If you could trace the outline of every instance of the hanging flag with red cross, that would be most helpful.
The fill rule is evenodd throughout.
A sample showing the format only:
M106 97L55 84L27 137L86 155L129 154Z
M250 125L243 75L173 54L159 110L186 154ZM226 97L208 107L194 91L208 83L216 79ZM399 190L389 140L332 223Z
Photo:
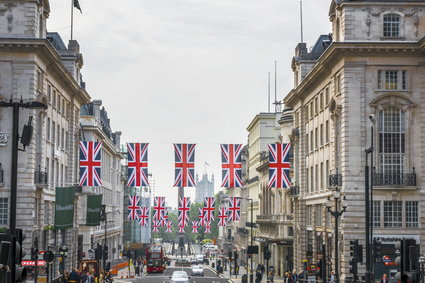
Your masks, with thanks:
M140 208L139 219L139 225L142 226L148 226L149 221L149 207L142 207Z
M152 232L159 232L159 228L161 226L159 225L159 221L155 220L154 219L152 226Z
M289 160L290 154L290 147L291 149L290 143L286 144L277 143L268 145L269 151L269 178L268 187L281 188L290 188L291 184L289 173L290 169L290 164Z
M194 177L195 157L195 144L174 144L175 154L175 176L174 187L195 187L196 185Z
M162 226L166 226L168 219L169 219L168 212L167 208L166 207L163 213L162 217L159 221L159 225Z
M198 234L198 221L192 221L192 234Z
M80 174L79 186L102 186L101 173L101 160L102 146L102 142L86 141L80 141L80 158L79 162Z
M228 211L227 207L220 207L218 213L219 222L218 220L218 226L227 226Z
M211 234L211 221L205 221L205 233L209 234L210 232Z
M204 222L205 218L204 216L205 216L202 208L199 208L198 220L199 218L198 225L200 226L204 226Z
M172 220L168 220L166 224L166 231L164 232L171 233L172 233Z
M214 221L215 202L215 198L213 197L205 197L204 202L203 213L205 221L210 221L208 222Z
M242 174L242 161L241 156L242 148L242 144L221 144L222 168L222 187L230 188L237 187L243 187Z
M129 194L128 199L129 199L128 210L128 219L135 220L135 219L139 219L139 214L138 216L139 210L142 208L139 206L140 196L135 195L131 196Z
M127 143L128 155L127 154L128 164L128 177L127 186L132 187L146 187L149 185L148 178L148 143Z
M185 226L183 226L179 225L179 233L185 233Z
M154 198L154 205L153 209L154 213L153 216L153 220L162 220L164 215L166 214L165 199L165 197L161 197L159 196Z
M190 203L190 197L185 197L181 198L179 197L178 216L179 226L187 226L188 224L189 219Z
M229 209L229 215L228 220L231 221L239 221L240 219L240 212L241 208L240 203L240 198L232 197L230 198L229 199L229 206L228 211Z

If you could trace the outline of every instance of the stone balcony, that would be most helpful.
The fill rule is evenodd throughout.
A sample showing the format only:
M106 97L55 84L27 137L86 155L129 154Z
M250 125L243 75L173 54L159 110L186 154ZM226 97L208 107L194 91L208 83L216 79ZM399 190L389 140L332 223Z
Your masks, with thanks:
M256 220L257 223L260 224L266 224L271 223L272 219L272 215L268 215L262 214L264 215L257 215Z
M48 186L48 172L39 170L34 172L34 183L37 189L38 188L47 188Z

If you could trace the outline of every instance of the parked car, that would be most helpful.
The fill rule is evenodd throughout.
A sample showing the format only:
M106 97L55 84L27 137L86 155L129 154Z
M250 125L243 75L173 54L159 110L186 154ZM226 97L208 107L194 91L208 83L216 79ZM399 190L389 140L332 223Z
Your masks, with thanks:
M187 273L188 272L182 271L174 271L172 275L171 277L170 275L171 281L171 283L189 283L189 278L190 278Z
M198 265L194 265L193 267L192 265L191 274L193 276L204 276L204 270L202 266Z

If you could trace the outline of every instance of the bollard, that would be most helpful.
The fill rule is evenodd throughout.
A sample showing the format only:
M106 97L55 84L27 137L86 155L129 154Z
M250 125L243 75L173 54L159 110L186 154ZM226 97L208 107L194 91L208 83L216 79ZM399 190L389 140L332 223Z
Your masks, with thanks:
M241 281L242 279L241 283L248 283L248 278L246 274L243 275Z
M211 264L212 268L215 268L215 263L213 261Z

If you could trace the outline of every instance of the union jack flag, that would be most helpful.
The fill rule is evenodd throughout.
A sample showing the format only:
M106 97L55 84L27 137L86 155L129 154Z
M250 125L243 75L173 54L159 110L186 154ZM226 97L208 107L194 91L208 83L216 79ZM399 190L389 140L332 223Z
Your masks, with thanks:
M172 233L172 220L168 220L166 226L166 231L164 232L171 233Z
M139 225L144 226L148 226L149 212L149 208L147 207L141 207L140 209L139 220L140 218Z
M79 164L80 168L80 177L79 186L102 186L101 173L101 162L102 142L84 141L80 141L80 160Z
M179 233L185 233L185 229L184 231L185 227L186 226L183 226L179 225Z
M199 208L198 220L199 218L198 225L200 226L204 226L205 216L202 208Z
M204 219L209 222L214 221L215 202L215 198L213 197L205 197L203 211Z
M198 234L198 221L192 221L192 234Z
M227 226L228 211L227 207L221 207L219 208L219 212L218 219L219 217L218 226Z
M135 195L134 196L130 196L129 194L128 199L129 199L128 212L129 212L128 217L129 219L134 220L139 218L138 212L141 208L138 204L140 200L140 197Z
M160 228L159 221L154 220L153 223L152 228L152 232L159 232L159 228L158 230L159 226Z
M165 201L165 197L155 197L154 200L154 205L153 209L154 211L153 220L159 220L163 219L163 218L166 213Z
M148 178L148 143L127 143L128 155L128 179L127 186L132 187L141 187L139 186L145 187L149 185Z
M162 226L166 226L167 222L169 218L168 214L168 210L166 208L163 212L162 218L159 221L159 225Z
M230 198L229 199L229 216L228 220L231 221L239 221L240 219L240 212L241 208L240 203L240 198L232 197Z
M174 187L196 187L194 176L195 149L195 144L174 144L175 152L175 176Z
M179 196L178 218L179 224L179 226L187 226L188 224L189 219L190 203L190 197L186 197L180 198Z
M205 221L205 232L203 233L209 233L207 234L211 233L211 221Z
M242 144L221 144L222 168L222 187L230 188L235 187L243 187L242 174L242 161L241 156L242 148Z
M281 188L289 188L291 185L290 176L289 178L290 164L289 160L290 150L290 143L286 144L277 143L268 145L269 151L269 178L268 187Z

